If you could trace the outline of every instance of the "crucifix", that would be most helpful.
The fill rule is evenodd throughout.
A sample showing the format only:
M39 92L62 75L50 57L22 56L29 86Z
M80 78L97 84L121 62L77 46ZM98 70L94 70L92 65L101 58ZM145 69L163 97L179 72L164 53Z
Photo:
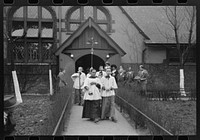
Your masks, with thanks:
M93 39L95 38L91 37L92 38L88 40L87 43L88 44L92 45L91 46L91 68L93 68L93 57L94 51L93 47L96 43L97 44L99 43Z

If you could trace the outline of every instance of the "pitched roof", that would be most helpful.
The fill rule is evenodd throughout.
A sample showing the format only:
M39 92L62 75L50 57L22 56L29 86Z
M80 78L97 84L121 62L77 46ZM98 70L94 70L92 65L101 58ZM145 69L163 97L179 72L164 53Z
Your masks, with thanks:
M65 48L70 46L70 45L74 40L75 39L79 36L80 36L83 31L88 27L90 28L92 27L98 32L100 36L106 40L110 46L114 49L122 56L124 56L126 53L111 37L97 25L91 17L90 17L84 22L86 23L84 23L75 31L74 32L68 39L66 39L63 43L55 52L56 55L59 55Z
M124 13L126 16L130 21L136 28L139 32L140 34L144 36L145 39L150 40L150 39L141 29L130 16L122 6L117 6L121 9L122 13Z

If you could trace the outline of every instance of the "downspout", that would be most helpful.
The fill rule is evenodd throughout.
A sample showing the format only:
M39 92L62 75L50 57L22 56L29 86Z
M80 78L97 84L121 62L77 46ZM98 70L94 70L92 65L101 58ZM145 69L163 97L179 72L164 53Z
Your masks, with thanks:
M61 22L62 18L62 8L63 7L59 6L58 11L59 25L59 48L61 45L62 39L61 35L62 21Z
M62 40L61 27L62 29L62 8L60 5L58 8L58 13L59 27L59 47L58 48L61 46ZM57 56L56 56L58 67L58 72L57 70L58 74L60 70L60 62L59 64L60 60L59 61L60 57L59 55Z
M146 47L142 52L142 64L145 64L145 53L147 49Z

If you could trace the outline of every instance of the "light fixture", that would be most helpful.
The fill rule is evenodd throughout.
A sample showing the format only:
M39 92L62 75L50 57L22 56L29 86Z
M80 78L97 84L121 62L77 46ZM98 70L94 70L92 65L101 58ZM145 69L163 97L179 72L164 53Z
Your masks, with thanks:
M106 56L107 60L110 56L108 53Z
M73 58L75 56L72 54L70 54L70 57Z

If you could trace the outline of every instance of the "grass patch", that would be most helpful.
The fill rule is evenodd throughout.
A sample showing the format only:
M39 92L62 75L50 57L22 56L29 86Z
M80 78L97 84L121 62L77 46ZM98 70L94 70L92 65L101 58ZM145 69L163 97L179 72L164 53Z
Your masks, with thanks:
M131 104L140 110L149 117L157 123L163 127L171 133L175 135L192 135L196 134L196 102L194 101L183 101L179 100L171 101L151 101L147 100L139 95L138 89L137 87L133 88L121 87L118 90L117 94L121 97L122 97ZM122 107L125 112L132 118L139 127L146 127L150 130L152 134L157 134L155 135L162 134L162 133L159 128L155 127L151 122L147 121L143 116L132 109L127 105L119 102L120 101L116 101L117 104ZM187 127L191 127L188 131Z

